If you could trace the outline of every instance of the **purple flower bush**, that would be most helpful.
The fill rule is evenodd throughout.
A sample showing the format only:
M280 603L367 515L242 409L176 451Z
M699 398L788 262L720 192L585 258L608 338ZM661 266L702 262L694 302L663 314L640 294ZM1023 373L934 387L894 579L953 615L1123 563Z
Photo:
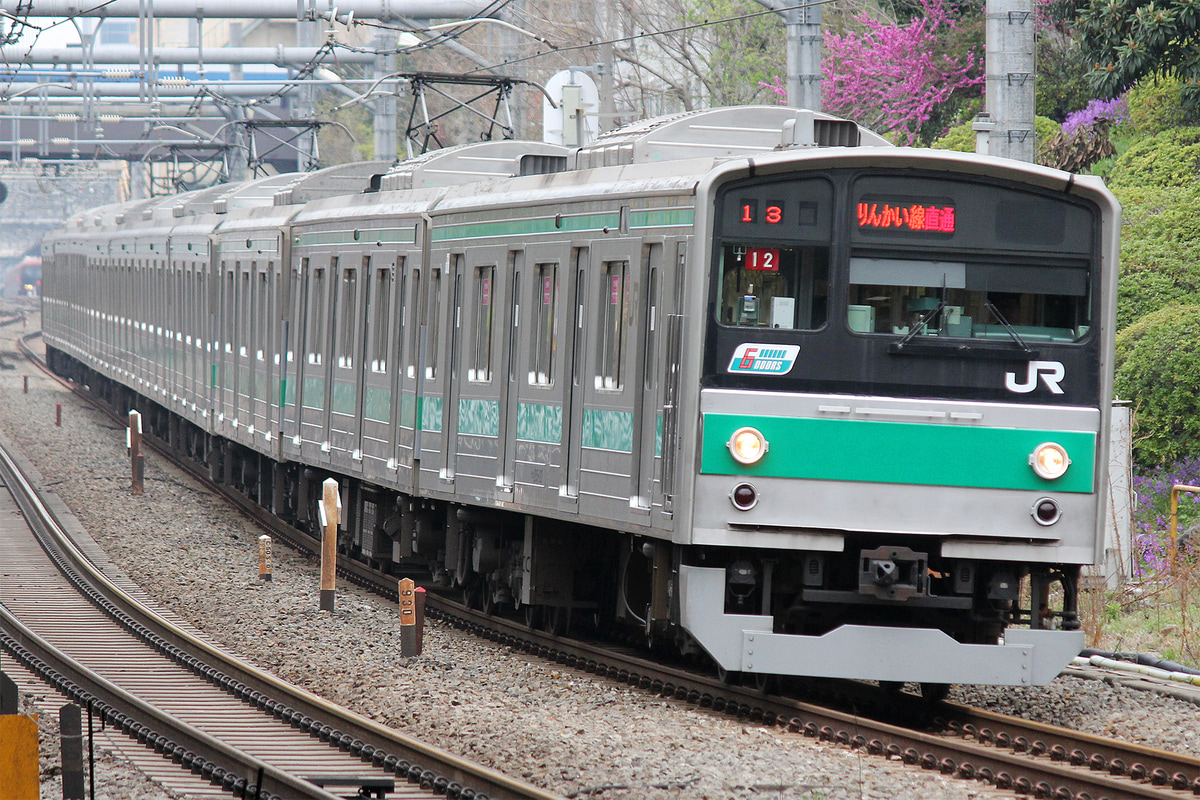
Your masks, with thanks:
M1173 486L1177 484L1200 486L1200 456L1171 465L1164 465L1133 477L1133 489L1138 500L1133 516L1133 536L1138 578L1145 578L1167 571L1170 566L1170 495ZM1186 530L1189 524L1200 518L1200 493L1180 493L1177 515L1180 534Z
M1114 127L1129 119L1128 103L1125 94L1111 100L1091 100L1085 108L1067 115L1063 123L1062 127L1064 134L1071 135L1081 129L1094 127L1100 119L1106 120Z

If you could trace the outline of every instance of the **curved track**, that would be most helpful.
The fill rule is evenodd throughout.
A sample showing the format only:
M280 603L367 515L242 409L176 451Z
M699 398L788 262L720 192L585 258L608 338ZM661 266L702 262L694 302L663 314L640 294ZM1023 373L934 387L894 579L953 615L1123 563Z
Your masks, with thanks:
M206 796L213 787L245 797L335 799L338 791L368 789L385 798L555 798L548 793L409 738L291 686L204 643L192 633L145 608L126 591L102 574L70 539L10 454L0 447L0 480L8 491L0 494L0 601L0 647L67 697L88 708L105 726L120 730L198 778L183 786L194 796Z

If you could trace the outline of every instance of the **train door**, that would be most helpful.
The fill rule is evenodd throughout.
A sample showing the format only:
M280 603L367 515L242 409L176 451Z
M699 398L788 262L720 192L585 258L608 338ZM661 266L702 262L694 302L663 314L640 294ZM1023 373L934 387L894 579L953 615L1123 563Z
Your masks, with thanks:
M589 316L587 312L589 248L575 248L572 252L572 262L568 269L567 295L570 299L569 324L563 344L570 357L563 378L562 407L562 421L563 473L559 491L561 508L577 510L580 484L581 436L584 397L583 386L586 370L584 355Z
M499 368L502 348L497 338L498 301L508 286L507 251L496 247L469 248L458 261L455 276L455 292L447 418L447 473L456 480L456 492L478 497L492 496L496 491L496 480L501 470L499 440L501 411L500 398L505 384L503 368Z
M325 459L328 449L326 430L327 387L326 370L328 347L328 333L330 266L313 266L308 258L302 258L302 314L299 318L303 332L297 351L299 366L297 383L298 433L302 455L305 460L315 461Z
M662 390L662 452L659 470L659 490L664 526L670 527L669 517L673 515L676 469L676 454L679 448L678 435L678 414L682 357L684 295L687 258L687 242L680 242L677 246L671 286L666 296L671 299L665 318L665 329L663 381Z
M579 352L583 355L581 395L573 398L572 418L579 417L579 433L578 490L580 514L624 521L631 516L630 499L634 492L635 413L638 408L640 366L637 360L640 320L636 311L640 285L638 274L642 266L641 240L629 238L594 243L590 253L589 296L596 298L585 325L596 334Z
M330 357L327 369L326 441L329 457L345 465L357 438L357 393L361 371L357 368L359 355L358 326L360 315L360 292L359 269L350 256L343 260L333 255L330 264L330 278L336 282L331 291L332 304L329 319Z
M451 265L447 276L451 285L445 370L442 396L443 400L442 413L442 459L439 474L440 481L445 484L453 484L455 478L458 435L458 407L460 392L460 367L463 338L462 333L464 297L464 283L466 276L465 257L460 254L450 255Z
M362 324L365 302L364 295L370 284L369 257L363 257L358 262L355 255L348 255L343 259L331 259L331 273L337 280L331 317L332 355L329 364L331 377L329 389L328 438L332 460L344 466L352 465L358 455L360 402L362 395L365 328Z
M253 420L253 397L257 366L254 356L254 322L252 318L253 298L257 260L247 262L237 262L236 313L233 360L234 366L234 392L235 402L233 425L235 433L238 427L249 431Z
M275 327L274 299L276 284L276 265L274 260L259 264L252 275L251 306L249 326L251 341L249 360L252 366L251 388L249 392L251 399L251 413L248 422L252 429L252 433L260 437L271 430L274 376L278 366L273 355L277 349L274 341Z
M517 421L520 392L519 370L523 363L520 354L523 342L521 322L523 299L521 292L525 252L517 250L508 252L508 295L504 310L506 321L501 327L501 353L498 360L503 372L496 377L499 394L498 419L499 423L496 486L503 499L514 500ZM536 319L525 326L536 325Z
M235 366L233 362L236 316L236 285L237 273L240 269L240 262L231 263L223 261L221 265L217 311L219 315L219 330L216 345L215 359L217 367L217 380L218 392L216 413L217 417L215 430L223 435L228 433L227 427L235 412Z
M393 404L395 436L394 464L400 486L415 491L417 478L414 468L420 418L418 412L418 400L420 381L419 368L421 344L421 305L422 271L418 265L402 265L399 270L397 305L400 317L393 343L397 353L397 366L394 392L397 399Z
M663 244L653 243L643 247L642 294L640 308L636 310L641 316L638 343L636 383L639 389L634 418L634 448L632 489L630 505L635 511L648 513L652 507L656 458L661 449L660 411L661 407L661 379L657 361L660 326L660 286L662 267Z
M571 384L571 344L575 339L574 313L577 306L572 292L575 282L569 242L535 245L511 254L512 270L509 291L505 392L502 408L503 462L498 483L508 488L515 503L552 508L559 503L560 488L567 485L565 469L569 425L564 425L564 417L569 420Z
M421 304L422 314L418 343L416 428L414 440L414 481L424 486L428 476L440 476L444 465L444 408L447 365L443 352L452 319L448 309L451 292L446 289L453 279L453 260L448 257L447 268L436 266L430 268ZM437 491L439 484L435 481L430 490Z
M383 475L384 464L390 460L394 451L394 427L391 422L393 389L390 378L400 353L391 353L396 278L403 270L403 257L382 254L376 257L362 256L362 279L370 284L365 287L358 415L359 424L356 450L362 460L364 471L372 475Z

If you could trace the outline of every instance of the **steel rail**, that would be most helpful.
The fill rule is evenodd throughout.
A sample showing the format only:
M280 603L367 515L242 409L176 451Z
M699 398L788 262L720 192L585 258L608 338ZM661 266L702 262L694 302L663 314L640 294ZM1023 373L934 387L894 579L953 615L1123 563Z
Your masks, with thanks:
M290 726L307 733L411 783L425 785L437 795L452 790L452 796L528 800L562 800L559 796L415 739L338 706L230 656L146 608L97 569L72 541L49 508L34 494L20 503L24 517L44 529L44 535L64 551L65 568L81 572L84 580L95 583L102 599L91 598L94 603L112 605L114 614L129 617L124 624L153 647L219 687ZM0 474L8 474L8 484L23 493L34 489L11 457L0 447Z

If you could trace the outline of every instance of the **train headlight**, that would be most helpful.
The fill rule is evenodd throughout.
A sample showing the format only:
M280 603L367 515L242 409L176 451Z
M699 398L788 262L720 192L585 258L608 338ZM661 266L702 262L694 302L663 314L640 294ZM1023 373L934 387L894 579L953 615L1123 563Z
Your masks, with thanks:
M753 464L760 460L769 448L768 442L759 431L751 427L744 427L735 431L730 438L727 445L733 458L740 463L747 465Z
M1048 442L1038 445L1030 456L1030 463L1036 474L1044 479L1051 480L1057 479L1065 473L1071 462L1064 448L1056 443Z

